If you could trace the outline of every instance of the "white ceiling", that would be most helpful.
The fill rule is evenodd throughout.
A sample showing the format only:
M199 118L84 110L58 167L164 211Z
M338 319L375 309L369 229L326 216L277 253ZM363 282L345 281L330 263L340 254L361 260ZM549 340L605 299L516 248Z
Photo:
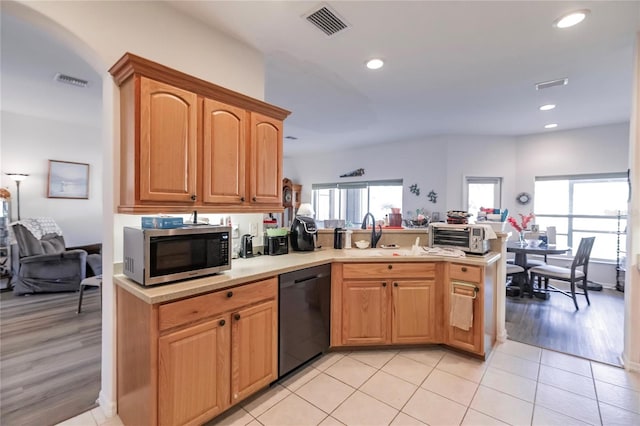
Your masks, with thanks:
M547 131L542 126L552 121L559 124L558 130L628 121L630 113L634 35L640 28L640 2L594 1L331 1L326 3L352 27L329 38L303 18L323 2L317 1L169 1L174 7L243 41L264 53L266 62L266 100L294 112L285 122L285 135L298 137L298 141L285 141L285 154L292 155L317 149L336 150L352 146L411 140L442 134L522 135ZM592 13L582 25L560 31L551 25L562 13L588 7ZM534 83L569 77L569 85L536 92ZM363 62L374 56L385 58L386 66L378 71L367 71ZM537 110L538 106L549 102L557 104L557 109L544 113Z
M285 155L290 156L318 150L335 150L371 144L418 140L441 134L521 135L544 132L543 124L557 121L559 130L628 121L630 113L634 36L640 28L640 1L510 1L335 1L326 3L303 1L168 1L170 5L264 52L266 67L266 100L293 112L285 122L285 135L298 137L297 141L285 140ZM49 36L4 13L1 18L2 54L2 110L100 125L100 78L85 62ZM327 4L352 26L347 30L329 38L302 17L321 4ZM552 27L552 21L565 12L588 7L592 12L584 24L561 31ZM56 71L90 80L88 90L52 82ZM534 83L568 76L569 85L536 92ZM386 66L376 72L365 69L364 62L375 55L385 59ZM554 111L540 112L537 107L549 102L559 105Z
M101 77L84 60L55 38L18 18L7 13L1 13L0 18L1 84L0 88L2 110L20 114L97 127L101 125L102 102L101 98L102 88ZM57 72L86 80L90 83L85 89L53 81Z

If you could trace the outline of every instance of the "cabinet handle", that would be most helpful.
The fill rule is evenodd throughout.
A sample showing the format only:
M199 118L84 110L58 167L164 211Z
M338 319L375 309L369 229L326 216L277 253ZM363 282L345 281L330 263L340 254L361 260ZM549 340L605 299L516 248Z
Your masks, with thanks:
M387 285L386 281L385 283L384 281L382 284L383 287L386 287Z
M462 267L461 270L463 272L467 272L467 267Z
M395 281L393 285L395 286L393 287L398 287L398 283L396 282Z
M234 319L237 321L240 320L241 317L239 313L237 313L234 315Z
M233 292L231 291L230 291L225 295L229 298L231 298L233 296Z
M195 201L197 198L197 196L195 195L193 195L190 197L192 201Z
M252 199L253 202L256 202L257 200L258 199L254 196Z
M394 265L388 265L388 269L391 270L393 266Z
M223 319L219 321L219 326L224 326L226 323L227 322Z
M246 201L245 200L245 197L241 197L240 200L242 202Z

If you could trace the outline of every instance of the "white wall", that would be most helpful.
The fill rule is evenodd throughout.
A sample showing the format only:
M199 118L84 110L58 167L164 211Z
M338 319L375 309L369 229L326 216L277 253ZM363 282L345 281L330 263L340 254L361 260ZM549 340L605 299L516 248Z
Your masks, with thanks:
M28 173L29 177L20 184L20 212L21 218L48 216L54 218L62 230L67 246L73 246L102 242L102 157L101 152L102 134L99 128L2 111L2 126L0 131L1 143L1 172ZM85 163L90 164L89 199L59 199L47 198L48 159ZM12 194L12 219L17 221L16 184L3 174L2 179L2 186L8 188Z
M284 159L284 175L296 183L302 184L302 202L311 202L311 184L316 183L326 183L389 179L404 179L403 212L423 208L429 211L444 212L447 199L446 176L446 145L437 139L432 140L380 145L331 153L300 156ZM340 178L340 175L353 171L359 168L365 168L365 175L360 177ZM427 195L432 189L439 194L435 205L428 201ZM410 193L408 187L416 183L420 189L420 197Z
M592 127L573 130L560 131L520 137L516 139L516 152L515 161L517 165L516 182L517 187L516 192L527 192L534 195L535 176L545 176L594 173L626 172L629 166L629 122L609 125ZM528 213L533 206L516 209L516 212Z

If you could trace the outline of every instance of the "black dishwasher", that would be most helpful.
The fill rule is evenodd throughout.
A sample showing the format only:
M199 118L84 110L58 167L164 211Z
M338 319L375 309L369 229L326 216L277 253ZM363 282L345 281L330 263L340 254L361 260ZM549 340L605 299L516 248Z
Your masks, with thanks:
M323 353L329 348L330 330L331 272L331 265L322 265L279 275L279 371L278 377L280 378L318 355Z

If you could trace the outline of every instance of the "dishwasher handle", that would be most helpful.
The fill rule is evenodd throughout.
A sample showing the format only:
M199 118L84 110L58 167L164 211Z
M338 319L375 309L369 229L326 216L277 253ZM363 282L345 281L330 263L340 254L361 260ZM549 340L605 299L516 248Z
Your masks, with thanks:
M327 276L328 275L322 274L318 274L316 275L310 276L303 278L294 280L294 284L296 284L317 279L323 278Z

